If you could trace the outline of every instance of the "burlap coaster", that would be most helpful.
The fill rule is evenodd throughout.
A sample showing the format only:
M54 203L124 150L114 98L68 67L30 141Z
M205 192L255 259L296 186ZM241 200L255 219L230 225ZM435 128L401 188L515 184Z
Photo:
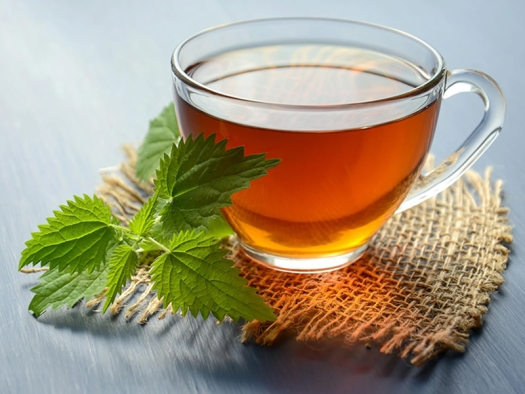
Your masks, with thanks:
M440 195L408 211L393 217L373 239L365 257L345 269L329 273L312 275L280 273L257 265L239 251L233 239L229 244L236 265L279 316L274 323L247 322L243 327L243 340L254 340L260 344L271 345L285 331L292 333L299 341L338 337L348 343L362 341L379 343L382 353L396 352L416 365L421 365L435 355L448 349L464 352L472 328L480 327L489 302L489 295L504 282L501 273L505 270L509 252L501 243L511 243L512 237L507 217L508 209L501 207L502 181L491 183L489 168L484 176L472 171ZM125 224L152 191L151 185L140 185L134 177L135 151L127 147L129 160L121 165L117 175L103 175L104 182L98 192ZM127 318L137 317L139 323L145 323L149 317L158 312L161 319L172 309L162 310L162 304L152 292L147 269L141 267L125 291L112 305L111 312L118 313L124 308ZM101 301L102 295L87 304L94 305Z

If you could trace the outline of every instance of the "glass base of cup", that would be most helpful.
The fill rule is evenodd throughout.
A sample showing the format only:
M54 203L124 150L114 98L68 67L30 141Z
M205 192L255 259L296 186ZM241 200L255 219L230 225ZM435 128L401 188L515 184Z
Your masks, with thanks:
M328 272L340 269L353 263L359 259L364 253L368 247L368 243L355 250L340 255L318 258L292 258L275 255L259 251L241 242L240 245L246 255L247 255L258 263L274 270L291 273L303 273L308 274Z

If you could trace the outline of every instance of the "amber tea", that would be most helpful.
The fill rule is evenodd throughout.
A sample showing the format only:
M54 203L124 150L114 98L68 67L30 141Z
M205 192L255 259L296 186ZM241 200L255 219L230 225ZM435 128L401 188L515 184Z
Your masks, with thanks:
M344 128L344 119L320 129L298 116L252 116L248 108L228 112L219 106L212 108L208 102L199 102L198 95L189 103L176 94L176 106L182 134L216 133L218 139L228 138L228 147L244 146L246 154L267 152L267 158L278 158L283 161L265 177L253 182L250 188L233 196L233 206L223 210L226 217L246 247L280 256L306 258L339 255L362 247L403 201L420 170L431 142L438 115L439 100L435 100L416 112L397 120L375 125L373 119L367 120L371 126L356 128ZM407 93L430 78L410 63L372 51L348 47L321 45L278 45L232 51L192 65L185 70L189 76L213 91L255 102L274 103L292 108L308 106L314 109L380 100ZM348 124L352 124L352 113L348 113Z
M489 146L501 131L505 113L505 100L497 83L484 73L473 70L447 70L443 58L434 48L417 38L401 31L364 22L325 18L292 17L245 21L219 26L199 33L185 40L176 47L171 60L175 102L182 134L217 134L219 139L228 139L229 147L244 146L247 154L267 152L269 158L281 158L281 163L266 176L253 182L250 188L233 196L233 205L223 211L238 236L242 249L257 262L279 270L306 273L334 270L356 261L364 252L372 236L392 214L406 210L441 192L461 176ZM425 174L420 172L431 143L442 99L464 92L477 94L483 102L484 112L482 120L460 147L433 171Z

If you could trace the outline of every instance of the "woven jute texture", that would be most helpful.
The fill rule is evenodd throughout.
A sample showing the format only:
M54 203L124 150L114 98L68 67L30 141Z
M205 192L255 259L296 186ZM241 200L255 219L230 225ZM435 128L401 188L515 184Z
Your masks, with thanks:
M384 353L396 352L416 365L421 365L437 354L449 349L460 352L464 351L472 329L481 326L490 300L489 296L503 283L502 273L506 267L509 250L503 245L512 242L511 228L508 223L508 210L501 206L502 181L490 182L490 168L482 176L472 170L446 191L418 206L391 218L373 239L364 257L354 264L335 272L320 274L290 274L267 269L253 262L239 250L232 238L228 243L232 257L241 273L276 312L279 318L273 323L247 322L242 328L242 339L270 346L286 331L302 341L338 338L349 344L357 342L376 343ZM152 191L152 185L140 185L134 176L135 150L127 147L128 160L120 166L117 173L103 175L103 182L98 191L125 225ZM129 285L110 308L114 314L124 311L126 317L144 324L154 313L163 319L172 308L162 310L162 304L152 291L147 268L140 268ZM103 295L87 304L94 305L103 299Z

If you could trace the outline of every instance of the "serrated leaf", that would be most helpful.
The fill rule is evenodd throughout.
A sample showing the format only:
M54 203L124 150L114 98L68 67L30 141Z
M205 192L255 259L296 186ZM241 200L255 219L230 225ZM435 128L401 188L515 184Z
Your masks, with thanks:
M115 300L116 296L122 289L122 288L135 272L138 264L138 256L135 250L129 245L124 243L117 246L113 251L109 259L108 266L108 270L106 286L107 286L106 299L103 309L103 313L105 312L111 303Z
M177 146L173 145L170 157L165 155L157 172L157 178L155 182L160 197L167 201L161 212L161 220L163 231L170 233L185 230L197 230L202 231L208 229L210 220L220 217L220 208L231 205L231 195L236 192L249 187L250 182L267 174L268 170L276 166L280 160L265 160L265 153L244 157L244 147L237 147L226 151L226 139L215 144L215 135L206 138L201 134L194 140L190 135L185 142L181 141Z
M226 251L219 248L220 243L213 238L202 233L191 232L187 231L178 233L174 235L169 246L170 252L162 255L153 262L151 272L151 278L158 297L163 299L165 308L171 303L174 310L181 308L182 313L186 314L188 309L194 317L200 312L205 320L211 312L220 322L227 315L235 321L241 318L248 320L273 321L276 317L271 309L263 303L263 299L257 295L255 289L247 286L247 281L239 275L240 271L232 266L232 261L225 259Z
M116 242L116 232L113 226L118 223L111 213L110 209L100 198L85 196L82 198L75 196L73 201L67 201L67 205L61 205L59 211L54 211L55 216L47 219L48 224L39 226L40 232L32 233L32 239L26 242L26 247L22 253L19 269L32 263L34 265L39 263L43 266L49 265L50 270L57 270L61 271L66 269L70 272L93 271L106 261L107 250L111 243Z
M154 174L159 165L160 160L165 153L169 153L172 145L180 139L180 135L176 116L173 103L169 103L157 117L150 122L150 126L146 136L142 144L138 150L137 156L136 175L140 180L145 181L149 180Z
M153 228L155 224L155 219L154 221L155 214L158 204L158 193L156 193L150 197L132 219L129 224L129 229L135 234L139 236L145 236L149 234Z
M50 307L55 310L62 306L70 308L83 298L87 300L100 293L106 288L107 265L95 269L90 273L87 271L71 273L64 271L61 272L55 269L51 269L45 273L40 278L40 283L30 290L35 294L30 304L28 309L34 313L36 317L40 316L46 309Z

